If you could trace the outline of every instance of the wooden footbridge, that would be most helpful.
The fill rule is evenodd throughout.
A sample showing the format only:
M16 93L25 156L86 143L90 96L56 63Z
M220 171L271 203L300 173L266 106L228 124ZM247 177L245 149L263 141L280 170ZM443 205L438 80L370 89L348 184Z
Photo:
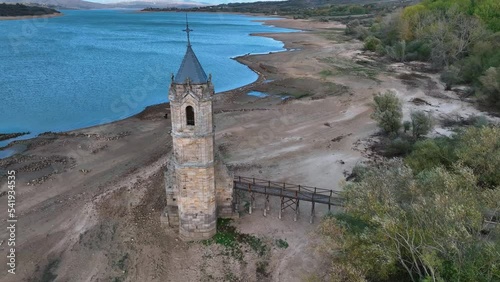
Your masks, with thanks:
M280 197L281 206L279 212L279 218L282 219L282 213L285 209L289 208L295 211L294 221L297 220L299 213L299 205L301 201L311 202L311 209L310 222L313 222L315 214L315 204L327 204L330 211L332 206L343 206L343 200L339 192L331 190L299 185L285 183L246 177L236 176L234 178L234 188L235 192L239 191L243 191L250 194L250 200L249 211L250 215L255 207L255 194L261 194L265 195L265 204L263 212L265 217L270 208L269 201L269 196L275 196ZM238 208L241 200L239 194L240 193L235 193L235 201Z

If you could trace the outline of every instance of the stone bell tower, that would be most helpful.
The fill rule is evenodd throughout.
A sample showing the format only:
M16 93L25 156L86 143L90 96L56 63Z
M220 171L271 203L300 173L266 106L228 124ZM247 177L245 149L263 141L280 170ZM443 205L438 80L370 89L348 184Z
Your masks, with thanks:
M211 82L211 77L207 77L191 46L189 35L191 30L186 22L186 30L188 38L186 53L177 74L173 76L169 92L172 127L173 155L166 172L167 210L168 222L170 226L178 226L180 238L184 240L199 240L211 238L216 232L217 216L232 216L232 178L225 166L219 169L220 165L216 164L214 148L214 132L212 102L214 88Z

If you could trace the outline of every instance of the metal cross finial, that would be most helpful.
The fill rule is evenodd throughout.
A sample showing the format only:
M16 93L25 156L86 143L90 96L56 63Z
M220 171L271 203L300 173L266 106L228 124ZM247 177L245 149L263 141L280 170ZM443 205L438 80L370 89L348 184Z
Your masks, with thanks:
M187 34L188 46L191 46L190 39L190 32L193 31L193 30L189 28L188 21L187 12L186 15L186 29L182 31L185 31Z

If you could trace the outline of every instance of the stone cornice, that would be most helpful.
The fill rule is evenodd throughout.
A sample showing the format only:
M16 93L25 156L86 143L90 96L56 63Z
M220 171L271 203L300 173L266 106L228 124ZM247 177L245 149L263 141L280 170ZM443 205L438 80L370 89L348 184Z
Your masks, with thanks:
M179 164L175 159L171 162L174 164L175 168L175 169L182 168L207 168L212 166L212 167L214 166L214 162L212 161L204 164L196 163L189 163Z
M207 133L203 134L197 134L193 132L188 133L184 133L176 132L172 131L170 135L174 138L189 138L200 139L208 137L213 137L215 134L212 132Z

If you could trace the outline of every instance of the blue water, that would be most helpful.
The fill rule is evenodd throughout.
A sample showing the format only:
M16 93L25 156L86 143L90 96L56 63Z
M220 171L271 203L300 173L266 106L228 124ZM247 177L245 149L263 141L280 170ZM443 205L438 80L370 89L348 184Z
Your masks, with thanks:
M261 98L268 97L269 95L265 93L257 91L251 91L247 93L247 95Z
M64 16L49 19L0 21L0 133L31 131L32 135L48 131L65 131L104 123L127 117L139 112L149 105L166 102L171 73L176 72L184 54L186 42L184 13L138 13L133 11L113 10L63 11ZM236 88L257 80L257 75L248 68L229 58L248 53L262 53L283 51L283 44L272 39L248 35L252 33L267 32L290 32L290 30L267 26L255 21L265 19L238 15L198 13L189 13L192 46L207 73L212 73L215 87L218 92Z

